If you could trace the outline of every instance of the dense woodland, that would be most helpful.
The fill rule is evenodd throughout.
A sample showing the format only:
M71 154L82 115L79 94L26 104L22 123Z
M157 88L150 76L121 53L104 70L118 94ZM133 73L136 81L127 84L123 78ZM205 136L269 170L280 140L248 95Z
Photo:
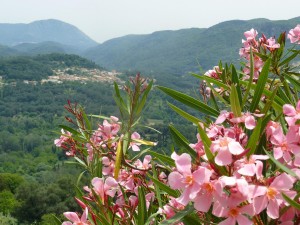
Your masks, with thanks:
M73 55L52 54L26 58L22 57L5 59L0 61L0 76L4 76L0 88L0 215L0 223L5 224L13 224L16 220L21 224L39 224L46 225L51 224L51 213L60 218L63 211L76 210L76 205L73 197L78 174L77 168L67 162L73 159L68 159L62 150L55 147L52 142L60 136L59 124L66 124L64 117L68 114L63 108L69 99L72 103L76 102L84 107L88 114L103 115L107 116L112 115L118 116L119 112L114 103L112 83L95 83L89 82L85 84L78 82L65 82L61 84L48 83L25 84L22 79L38 80L45 77L51 70L65 65L70 66L77 66L89 68L100 68L89 61ZM154 88L152 93L141 124L153 127L162 133L158 133L145 127L139 127L138 131L144 138L147 132L147 138L158 142L157 151L168 151L171 141L168 136L168 124L172 121L184 133L190 134L189 140L195 140L195 127L180 126L182 119L169 109L166 102L171 100ZM125 80L135 73L125 72L120 77ZM169 79L156 79L154 84L167 83ZM99 121L93 119L95 128ZM169 85L177 85L175 81ZM188 84L180 84L181 88ZM194 90L197 94L197 85ZM44 74L39 71L46 71Z

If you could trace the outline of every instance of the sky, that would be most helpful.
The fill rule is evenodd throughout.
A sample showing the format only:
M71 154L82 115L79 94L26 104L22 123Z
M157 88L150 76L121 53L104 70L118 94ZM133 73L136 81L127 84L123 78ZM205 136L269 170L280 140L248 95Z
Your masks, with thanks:
M253 0L249 1L233 0L0 0L0 23L29 23L37 20L50 19L57 19L71 24L77 27L91 38L100 43L112 38L118 37L130 34L148 34L155 31L166 30L175 30L194 27L201 28L207 28L224 21L239 19L246 20L257 18L265 18L273 20L285 20L300 16L300 0Z

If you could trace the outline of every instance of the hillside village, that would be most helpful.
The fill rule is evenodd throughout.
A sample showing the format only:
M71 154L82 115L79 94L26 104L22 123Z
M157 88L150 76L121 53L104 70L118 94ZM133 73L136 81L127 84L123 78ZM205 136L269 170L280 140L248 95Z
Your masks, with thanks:
M67 81L79 81L80 83L93 82L106 82L111 83L116 82L120 84L121 83L125 83L117 76L121 75L121 73L114 70L110 71L108 71L97 69L91 69L76 67L66 67L68 68L61 69L57 69L53 70L54 75L48 76L48 78L46 79L42 79L41 81L29 80L23 80L23 83L27 84L36 85L39 83L43 84L49 82L60 84ZM14 82L6 83L2 76L0 76L0 87L4 85L9 85L13 86L17 84Z
M107 82L111 83L115 81L119 83L122 81L117 77L122 73L120 73L115 71L115 70L111 71L107 71L96 69L92 69L73 67L69 67L71 68L58 69L53 71L55 75L49 76L48 75L48 79L42 79L41 82L42 84L46 82L61 83L65 81L79 81L82 83L84 83L88 81L97 82Z

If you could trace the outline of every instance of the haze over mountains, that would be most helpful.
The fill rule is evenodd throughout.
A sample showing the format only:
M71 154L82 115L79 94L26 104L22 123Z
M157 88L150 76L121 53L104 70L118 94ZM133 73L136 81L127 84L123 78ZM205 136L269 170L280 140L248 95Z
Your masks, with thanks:
M241 40L245 31L254 28L268 36L278 35L282 31L288 31L300 23L300 16L289 20L273 21L265 19L255 19L246 21L238 20L224 22L208 28L197 28L185 29L174 31L160 31L144 35L129 35L109 40L101 44L98 44L74 26L57 20L46 20L38 21L28 24L0 24L0 56L27 55L41 54L54 52L65 53L75 53L94 61L98 64L108 69L127 70L137 70L149 73L160 73L183 74L190 71L199 71L199 66L204 69L208 69L217 64L220 58L226 62L236 62L239 58L238 51L241 46Z

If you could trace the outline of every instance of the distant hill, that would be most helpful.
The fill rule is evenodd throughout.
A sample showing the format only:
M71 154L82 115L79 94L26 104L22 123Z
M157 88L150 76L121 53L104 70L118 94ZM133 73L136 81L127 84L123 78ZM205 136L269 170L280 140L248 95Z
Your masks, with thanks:
M190 71L199 71L199 66L206 70L217 64L220 59L226 62L236 62L239 58L238 51L241 46L241 40L244 32L253 28L268 35L279 35L279 32L288 31L300 23L300 17L288 20L273 21L266 19L257 19L245 21L239 20L227 21L205 29L193 28L174 31L161 31L146 35L130 35L109 40L95 47L88 49L84 54L84 56L110 69L125 70L137 70L155 73L160 73L183 74Z
M81 50L97 45L97 42L94 41L73 25L58 20L51 19L47 20L43 20L37 21L27 24L16 24L0 23L0 44L9 46L21 45L19 44L28 43L55 42L60 44L69 46Z
M0 46L0 57L2 57L15 56L20 54L20 52L14 49L7 46L1 45Z
M64 69L73 67L91 69L97 69L101 70L104 69L89 60L88 60L77 55L63 54L54 53L50 54L40 55L30 57L28 56L23 56L11 57L3 59L0 59L0 75L3 79L16 81L19 80L35 80L39 81L42 79L46 79L49 75L54 75L53 71L58 69L62 70Z

